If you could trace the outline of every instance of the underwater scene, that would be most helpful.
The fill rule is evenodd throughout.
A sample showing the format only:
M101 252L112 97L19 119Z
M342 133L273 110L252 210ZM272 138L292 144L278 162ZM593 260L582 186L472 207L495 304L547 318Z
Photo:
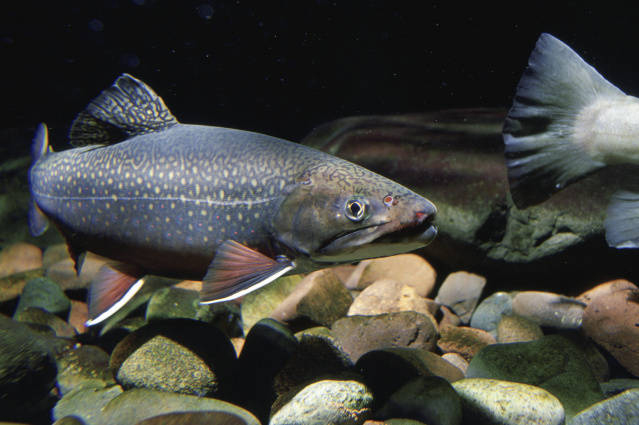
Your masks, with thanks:
M56 2L27 1L4 4L0 19L1 80L0 124L0 422L10 424L121 425L310 425L639 424L639 61L633 50L639 37L639 11L609 2L586 7L577 2L541 2L494 7L486 3L360 1L100 0Z

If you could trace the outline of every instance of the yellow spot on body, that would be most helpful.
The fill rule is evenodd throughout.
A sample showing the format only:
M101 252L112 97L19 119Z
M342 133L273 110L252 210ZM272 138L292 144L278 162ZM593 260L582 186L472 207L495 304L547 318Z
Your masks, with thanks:
M208 226L208 231L211 232L213 231L213 226Z
M208 237L206 236L204 236L203 239L204 242L208 242Z
M207 210L203 209L202 211L201 209L201 214L202 216L206 216L207 214Z
M238 220L242 220L243 218L243 216L241 212L239 213L238 214Z
M150 203L148 206L148 208L149 210L153 210L154 206L153 203Z
M200 192L200 188L199 184L196 184L195 187L195 192L196 196L199 196Z
M170 204L170 208L172 209L175 209L176 204L173 202Z
M259 212L255 212L254 214L254 218L257 219L259 219L260 215L260 214Z
M231 216L227 214L226 217L226 219L227 221L231 221Z
M154 175L154 170L152 169L150 169L149 174L150 177L153 177Z
M229 182L228 185L229 189L233 189L234 186L232 182Z
M169 179L172 180L174 177L174 172L172 171L170 171L168 177L169 175Z
M225 195L224 190L220 190L219 194L220 200L223 200Z
M123 206L124 205L120 206L120 211L123 212L125 211L125 207Z
M193 216L193 211L189 210L188 212L188 216L191 217Z
M193 230L193 226L190 222L188 225L188 229L191 230Z
M182 185L186 185L186 180L184 177L180 179L182 180L180 181Z
M252 178L254 179L251 179L251 185L254 187L256 187L258 183L256 179Z
M166 217L165 220L166 223L169 223L170 221L170 217Z
M226 169L224 170L223 171L223 175L226 179L229 175L228 170Z
M118 198L116 194L113 194L112 197L113 201L116 201L117 203Z
M161 190L159 186L156 186L155 189L155 193L158 194L162 191Z
M105 205L106 209L109 209L110 208L110 204L108 201Z
M197 166L193 166L192 168L192 172L195 174L197 174L198 170Z
M128 179L130 178L130 172L126 172L125 174L125 178Z
M107 182L109 185L113 184L113 180L112 178L108 178Z

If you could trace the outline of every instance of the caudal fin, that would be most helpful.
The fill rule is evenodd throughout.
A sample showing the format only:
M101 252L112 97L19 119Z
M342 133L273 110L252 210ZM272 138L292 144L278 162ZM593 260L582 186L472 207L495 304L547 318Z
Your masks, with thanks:
M49 145L48 136L48 130L46 124L40 123L37 128L33 139L31 152L32 158L32 165L52 151ZM48 229L48 220L32 198L28 213L28 219L30 231L33 236L40 236Z
M639 248L639 193L624 191L619 191L614 194L609 205L606 218L604 224L606 235L606 239L609 246L619 248Z
M575 125L581 111L598 99L624 96L624 93L606 80L564 43L549 34L544 33L539 38L529 58L528 65L517 87L513 103L504 124L503 135L511 194L516 205L521 208L540 202L570 183L606 165L592 158L580 144L575 134Z

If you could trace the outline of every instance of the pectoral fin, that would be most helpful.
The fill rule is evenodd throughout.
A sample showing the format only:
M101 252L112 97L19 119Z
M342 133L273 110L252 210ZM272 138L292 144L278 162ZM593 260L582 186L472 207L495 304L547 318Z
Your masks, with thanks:
M89 319L86 323L86 326L91 326L102 322L111 316L121 308L137 293L144 283L143 273L135 268L118 264L104 264L100 269L92 281L89 289L88 302L88 307Z
M216 255L203 280L200 302L206 304L228 301L245 295L268 284L296 267L293 262L284 258L276 260L234 241L226 240L218 249Z

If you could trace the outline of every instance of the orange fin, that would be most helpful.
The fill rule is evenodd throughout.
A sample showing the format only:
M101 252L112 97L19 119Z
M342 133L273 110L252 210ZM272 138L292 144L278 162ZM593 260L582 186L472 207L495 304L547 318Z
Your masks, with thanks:
M200 302L206 304L228 301L245 295L266 285L294 268L295 264L287 258L279 258L275 260L259 252L234 241L228 240L221 244L203 280Z
M113 315L121 308L137 293L144 283L143 273L138 270L134 267L124 265L105 264L100 269L92 281L89 289L88 302L88 307L89 319L86 323L86 326L91 326L102 322Z

